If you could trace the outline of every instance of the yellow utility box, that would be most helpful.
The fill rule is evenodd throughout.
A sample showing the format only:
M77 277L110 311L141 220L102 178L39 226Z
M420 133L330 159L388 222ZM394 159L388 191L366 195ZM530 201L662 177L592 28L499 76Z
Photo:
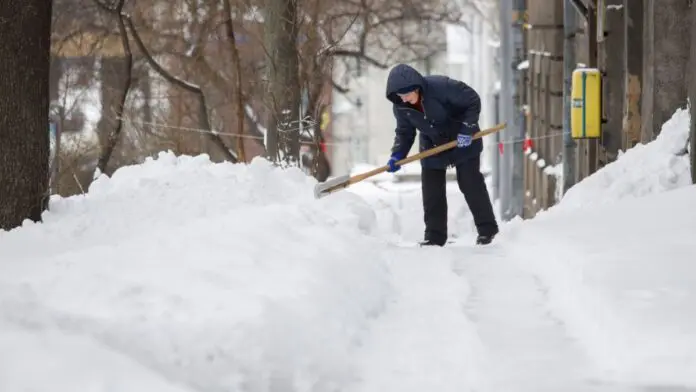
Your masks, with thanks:
M573 71L572 78L571 107L571 134L574 139L593 139L601 137L601 129L602 125L601 114L601 86L602 84L600 71L592 68L581 68Z

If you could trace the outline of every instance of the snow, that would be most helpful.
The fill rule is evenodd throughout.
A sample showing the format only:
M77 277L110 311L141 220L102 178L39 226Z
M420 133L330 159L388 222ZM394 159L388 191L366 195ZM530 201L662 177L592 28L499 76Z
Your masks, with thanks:
M13 354L0 356L0 389L4 391L44 391L55 390L56 385L61 386L59 390L120 391L146 392L151 391L174 392L184 392L184 389L150 372L143 366L121 354L107 348L92 339L57 331L37 331L31 328L24 328L0 323L2 330L0 334L0 346L3 352Z
M610 204L622 200L642 197L650 194L659 193L683 187L691 184L689 156L683 153L689 136L690 118L688 108L676 110L672 117L663 124L661 131L655 140L647 144L639 144L620 155L618 159L602 168L593 175L568 190L556 208L570 210L593 208L600 205Z
M175 383L202 390L234 390L235 385L244 385L247 390L301 390L303 384L314 385L315 390L332 390L332 385L346 383L353 376L349 353L358 345L369 320L379 314L391 292L384 257L367 234L374 225L374 213L359 199L346 192L324 201L314 201L311 182L298 170L276 170L259 158L248 167L212 163L204 156L193 158L164 154L141 165L119 169L112 178L101 176L91 186L87 195L64 199L54 198L43 224L29 224L0 236L0 321L19 333L0 330L0 362L13 362L11 367L0 367L0 391L11 391L32 383L30 363L44 362L48 373L55 360L67 355L83 362L61 364L61 377L52 391L70 391L87 377L81 373L89 356L97 378L115 377L136 365ZM25 361L15 362L8 353L19 353L13 335L26 341ZM85 357L71 351L60 336L76 335ZM102 353L113 351L129 358L131 362L110 368L109 362L125 362Z
M473 247L475 232L470 213L455 183L448 183L448 220L453 243L444 248L419 248L413 245L423 234L420 182L365 181L319 200L313 198L314 181L298 169L281 169L258 157L248 165L211 162L206 156L188 157L167 153L96 179L85 195L53 199L42 224L29 223L9 232L0 232L0 391L304 391L512 391L516 392L595 391L696 391L696 288L691 236L696 230L696 186L683 182L681 157L675 156L689 118L679 110L656 141L623 154L617 162L577 184L562 203L531 220L502 223L500 237L489 247Z
M550 214L543 219L519 226L513 230L516 244L525 244L521 262L545 282L551 311L564 321L571 336L578 340L603 373L605 380L618 382L628 380L633 384L647 385L696 386L696 317L691 309L696 297L694 286L696 273L690 236L696 229L696 187L692 185L679 190L625 200L621 203L597 207L593 210L570 214ZM553 236L553 245L546 241L553 232L563 234Z
M378 166L372 165L365 163L357 163L352 165L349 175L352 176L365 173L378 168ZM391 181L394 179L395 173L384 172L363 180L372 182L379 181L381 182L386 181ZM403 169L406 167L402 167L402 171Z
M375 342L363 359L370 384L364 390L424 389L455 390L454 384L482 391L548 391L567 390L590 391L633 391L696 390L696 319L689 310L696 297L693 282L696 278L689 236L696 228L696 187L690 186L681 190L632 199L621 204L600 206L589 212L549 211L540 219L503 225L502 239L491 247L478 250L468 247L474 232L461 231L460 240L449 248L421 251L420 261L410 259L406 250L395 250L394 257L399 260L397 292L404 297L416 296L394 307L375 329ZM402 190L400 204L392 201L393 217L398 217L400 233L405 237L418 235L421 216L413 211L420 195L414 188L408 198ZM353 189L378 207L385 204L389 192L370 183ZM443 338L424 346L418 344L425 330ZM438 344L444 340L448 346L461 347L447 354ZM458 289L451 274L444 271L449 268L461 277ZM439 304L452 310L430 318L425 316L440 311ZM448 361L454 361L461 371L452 370ZM436 347L445 358L432 355ZM457 294L439 294L446 290L456 290ZM456 309L465 308L465 320ZM388 222L386 213L377 220ZM455 327L457 332L447 332L447 327Z

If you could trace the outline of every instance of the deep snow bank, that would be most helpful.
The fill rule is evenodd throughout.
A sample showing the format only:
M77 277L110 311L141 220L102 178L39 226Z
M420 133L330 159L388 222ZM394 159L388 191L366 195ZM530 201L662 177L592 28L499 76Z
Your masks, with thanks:
M156 374L130 358L98 343L92 338L63 333L0 323L0 347L3 351L0 355L0 390L4 392L27 391L88 391L92 392L111 391L148 392L184 392L189 390L183 386L177 385Z
M563 320L573 337L577 338L606 373L607 378L626 383L668 387L688 386L696 389L696 314L693 309L696 302L696 266L693 248L693 235L696 231L696 185L680 189L570 214L550 216L543 220L533 220L515 225L506 236L519 260L537 274L549 289L548 297L554 313Z
M553 209L567 211L613 203L621 200L635 198L680 188L691 184L689 156L683 153L689 136L690 118L689 109L677 109L672 117L664 123L656 140L646 144L639 144L625 152L618 159L599 170L570 189Z
M45 362L47 351L60 362L60 349L68 351L69 344L55 344L56 336L73 335L100 345L84 350L98 356L101 349L114 352L172 382L206 390L279 390L328 391L350 382L354 372L350 354L360 342L370 319L380 313L391 292L384 257L365 234L374 229L374 212L357 197L345 191L316 202L312 190L314 182L298 170L278 170L260 158L248 165L213 164L205 157L178 157L163 153L155 160L118 170L112 178L100 177L84 196L53 200L43 224L26 224L22 228L0 234L0 325L10 325L0 331L0 390L17 390L32 384L31 362ZM74 390L75 380L84 379L84 372L107 373L116 359L103 357L85 363L86 368L64 366L69 372L51 386L53 391ZM23 351L7 336L20 336L27 341ZM25 361L11 360L21 354ZM118 365L110 371L123 371Z
M679 109L664 125L656 140L629 150L618 159L571 188L559 204L530 221L504 225L505 238L521 262L538 276L549 291L548 296L553 313L564 322L574 338L578 339L609 379L622 383L663 387L696 386L696 317L691 309L696 301L696 267L691 238L696 229L696 189L691 182L689 156L683 154L689 134L690 120L688 109Z

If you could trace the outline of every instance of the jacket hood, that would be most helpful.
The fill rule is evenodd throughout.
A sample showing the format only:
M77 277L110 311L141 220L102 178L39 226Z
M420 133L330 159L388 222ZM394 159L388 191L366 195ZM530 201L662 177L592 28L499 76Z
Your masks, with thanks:
M396 104L402 104L402 100L397 96L397 91L412 86L417 86L422 92L425 88L425 79L417 70L410 66L405 64L397 64L389 73L386 88L386 98Z

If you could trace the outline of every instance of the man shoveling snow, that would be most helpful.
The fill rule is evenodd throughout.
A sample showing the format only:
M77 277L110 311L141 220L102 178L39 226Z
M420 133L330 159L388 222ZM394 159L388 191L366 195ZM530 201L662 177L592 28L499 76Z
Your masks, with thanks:
M422 198L424 212L425 232L423 245L445 245L448 236L447 223L446 168L451 166L456 168L458 185L472 213L478 234L476 244L489 244L499 230L483 175L480 170L481 139L473 140L472 136L479 131L480 97L475 90L463 82L439 75L423 76L415 69L405 64L399 64L390 71L386 88L386 96L393 104L393 112L397 122L391 157L388 162L390 173L401 169L396 163L407 156L415 140L416 129L420 130L419 147L421 152L457 139L457 148L452 149L421 160Z

